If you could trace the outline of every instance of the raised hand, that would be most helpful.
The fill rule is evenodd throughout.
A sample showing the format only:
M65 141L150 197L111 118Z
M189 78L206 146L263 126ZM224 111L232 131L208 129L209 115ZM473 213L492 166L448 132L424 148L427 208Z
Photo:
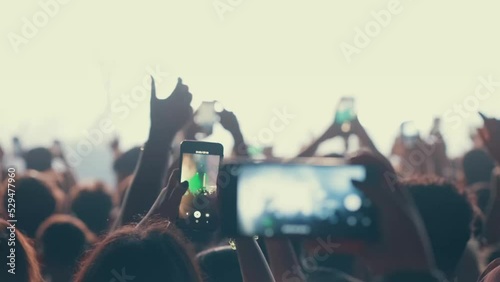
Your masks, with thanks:
M180 203L183 196L188 188L188 183L187 181L179 183L180 176L180 172L178 169L174 169L170 175L167 186L163 188L148 213L143 219L140 224L142 224L154 216L159 216L174 223L178 216Z
M188 86L184 85L181 78L178 78L178 82L171 95L167 98L162 100L157 98L154 78L152 77L150 110L151 109L150 117L151 119L151 133L155 134L155 131L165 131L171 136L181 129L192 116L193 111L190 105L192 99L192 95L189 91Z
M221 125L227 130L232 133L239 132L240 130L239 124L235 114L232 112L224 109L223 111L219 113Z
M379 223L381 235L381 239L379 243L368 247L362 254L363 258L375 274L382 275L407 271L429 272L434 270L434 261L430 244L418 214L405 192L397 188L397 183L392 182L395 172L387 161L374 154L363 153L350 159L350 164L358 164L367 166L369 176L366 182L353 182L366 196L370 198L379 211Z
M482 140L485 146L488 150L494 159L496 160L497 164L500 164L500 120L493 118L488 118L482 114L481 115L484 121L484 125L483 128L478 129L478 133Z
M133 222L139 214L143 214L149 210L158 197L159 193L164 185L165 175L170 155L170 146L174 139L176 134L192 117L192 109L190 105L192 97L187 86L183 84L181 78L178 79L177 85L170 96L168 98L161 100L156 97L156 91L154 79L152 78L151 92L150 113L151 125L148 140L143 149L133 182L127 192L122 205L122 210L120 215L114 225L115 228L123 224L127 224Z
M219 113L221 125L228 131L230 132L233 137L234 141L234 145L233 152L236 156L244 157L248 157L248 147L244 140L236 115L232 111L228 111L224 109L224 110Z

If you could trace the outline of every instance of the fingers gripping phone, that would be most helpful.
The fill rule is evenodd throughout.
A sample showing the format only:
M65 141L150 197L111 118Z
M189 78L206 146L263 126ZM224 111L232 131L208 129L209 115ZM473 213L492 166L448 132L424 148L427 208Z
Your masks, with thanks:
M180 166L181 170L181 182L188 181L189 187L182 199L179 209L179 224L184 227L193 229L206 230L215 230L218 225L218 217L216 213L217 208L216 204L217 192L217 179L220 165L223 158L223 147L220 143L215 143L195 141L183 141L181 144Z

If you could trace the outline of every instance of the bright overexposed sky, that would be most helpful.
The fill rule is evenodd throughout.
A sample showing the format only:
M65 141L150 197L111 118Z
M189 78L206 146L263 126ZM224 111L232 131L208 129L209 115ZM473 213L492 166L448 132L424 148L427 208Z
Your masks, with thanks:
M125 1L40 0L36 1L3 1L0 5L0 144L8 148L12 135L19 135L27 146L48 145L55 136L69 143L76 143L105 115L107 101L120 101L122 95L129 95L134 87L141 86L150 69L156 68L169 75L158 88L161 95L167 96L177 76L181 76L194 95L193 107L205 100L218 100L237 114L246 137L253 144L275 115L273 110L285 110L295 116L282 132L274 132L273 142L278 155L291 156L331 123L340 96L355 95L360 118L380 149L388 153L401 121L414 119L424 132L428 131L434 116L441 116L450 111L443 124L450 154L456 156L471 146L467 136L470 125L480 123L475 111L465 112L461 118L454 110L454 105L469 101L471 110L477 108L492 116L500 116L500 87L496 86L487 98L478 99L477 106L471 97L480 83L478 76L500 82L500 41L497 35L500 19L497 14L500 3L496 1L413 1L409 0L393 1L257 1L235 0L161 1L157 0ZM125 147L145 142L149 125L147 97L133 107L124 119L114 117L116 130ZM356 46L358 30L373 29L368 43ZM358 49L348 60L341 48L342 43ZM373 32L375 17L382 17L383 25L378 24L379 29ZM221 133L214 139L227 140L227 135ZM34 23L35 31L26 26ZM114 133L104 137L110 139Z

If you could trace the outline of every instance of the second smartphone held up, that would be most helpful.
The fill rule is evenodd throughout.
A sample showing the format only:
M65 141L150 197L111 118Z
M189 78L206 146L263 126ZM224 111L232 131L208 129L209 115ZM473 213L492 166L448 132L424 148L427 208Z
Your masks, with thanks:
M255 164L229 164L222 167L221 172L229 172L230 176L226 188L220 190L222 227L227 236L239 236L248 237L256 235L267 237L294 236L309 237L313 236L330 235L334 238L358 241L367 241L376 239L377 233L375 210L368 198L353 185L352 180L364 181L366 177L366 167L357 165L345 165L331 166L290 163L259 163Z

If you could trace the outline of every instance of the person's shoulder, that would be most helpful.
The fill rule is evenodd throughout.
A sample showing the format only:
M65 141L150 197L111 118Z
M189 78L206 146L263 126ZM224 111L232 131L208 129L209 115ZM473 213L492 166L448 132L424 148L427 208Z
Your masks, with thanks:
M478 282L491 282L500 281L500 259L496 259L489 264L478 280Z

